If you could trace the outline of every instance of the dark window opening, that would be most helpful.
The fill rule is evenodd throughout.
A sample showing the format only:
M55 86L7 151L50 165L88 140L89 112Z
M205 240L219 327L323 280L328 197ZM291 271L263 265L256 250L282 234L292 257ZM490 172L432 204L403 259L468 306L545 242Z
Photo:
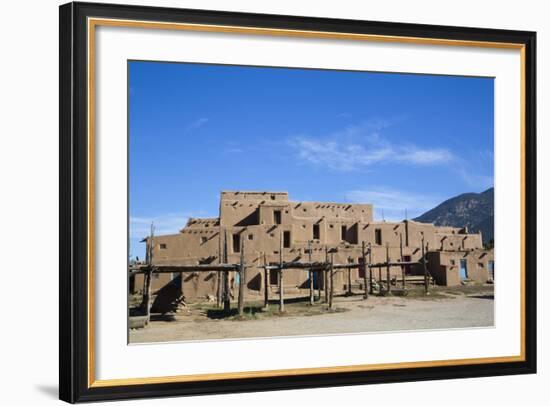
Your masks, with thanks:
M164 243L160 243L162 244L159 244L159 248L162 249L166 249L167 247L168 246Z
M233 234L232 238L233 246L233 252L235 253L239 253L240 251L241 240L240 239L240 234Z
M281 212L280 210L276 210L273 212L274 216L274 223L277 224L281 224L282 222L281 216Z
M279 270L271 270L269 276L269 281L270 285L278 285L279 274ZM278 263L273 263L270 265L278 265Z
M375 229L375 244L380 245L382 245L382 230L380 229Z
M346 240L347 230L347 226L343 225L342 227L341 225L341 240Z
M364 264L363 257L358 257L358 263L360 264L359 269L359 276L360 278L364 278L365 276L365 268Z
M248 236L248 240L253 240L253 234L249 234Z
M313 227L313 239L320 239L320 228L318 224L314 224Z
M291 242L291 235L290 231L284 231L283 234L283 247L286 248L290 248Z
M207 237L203 236L201 236L200 239L201 243L203 244L207 242Z

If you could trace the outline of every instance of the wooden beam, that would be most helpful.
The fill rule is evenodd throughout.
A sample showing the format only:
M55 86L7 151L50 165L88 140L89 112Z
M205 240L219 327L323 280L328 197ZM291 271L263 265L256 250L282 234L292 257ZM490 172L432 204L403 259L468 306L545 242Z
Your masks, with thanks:
M369 280L369 292L372 296L373 292L373 277L371 264L372 262L372 246L369 242L368 249L368 260Z
M266 267L265 266L264 273L264 307L266 310L269 306L269 299L270 279L270 270ZM263 256L263 261L264 265L267 265L267 260L265 252Z
M386 256L387 270L386 274L387 284L387 293L390 293L391 291L390 271L390 267L389 248L389 243L386 243Z
M151 271L146 274L147 279L145 295L144 296L144 301L145 313L147 320L147 324L150 320L151 300L151 293L152 275L152 271Z
M364 292L364 299L368 299L368 295L367 276L366 257L365 248L365 241L362 241L362 270L363 274Z
M239 279L238 302L238 312L241 317L244 312L244 296L245 278L246 266L245 268L244 249L244 238L241 238L240 255Z
M330 265L330 285L329 304L329 308L331 309L333 305L334 287L334 276L333 257L333 252L331 252Z
M323 286L325 295L325 303L328 303L328 294L329 296L328 285L329 281L328 280L328 267L325 267L323 271ZM328 247L325 246L325 263L328 263Z
M221 307L222 302L223 282L222 271L218 270L217 273L217 307ZM223 257L222 234L222 229L220 224L218 235L218 262L220 265L223 264Z
M428 277L428 273L426 264L425 251L424 236L422 236L422 262L424 270L424 278L425 292L428 293L429 288Z
M313 270L311 267L309 270L309 295L310 305L314 305L314 293L313 274ZM308 258L310 264L312 261L312 253L311 240L308 240Z
M224 304L223 308L225 313L229 313L231 309L230 300L230 285L229 270L223 270L223 304ZM227 228L224 231L224 263L228 263L228 249Z
M403 255L403 244L402 233L400 233L400 260L402 264L401 266L402 280L402 286L404 290L406 287L405 267L405 265L403 265L404 256Z
M351 267L346 269L348 270L347 275L348 282L347 291L347 295L350 296L352 295L352 291L351 284L352 280L351 273L352 268ZM349 263L352 264L353 258L349 257L348 260ZM351 262L350 260L351 258Z
M284 311L284 287L283 282L284 284L283 273L283 241L284 235L283 237L283 232L281 229L280 235L280 239L279 262L279 269L278 273L279 281L278 279L279 285L279 311L282 312Z

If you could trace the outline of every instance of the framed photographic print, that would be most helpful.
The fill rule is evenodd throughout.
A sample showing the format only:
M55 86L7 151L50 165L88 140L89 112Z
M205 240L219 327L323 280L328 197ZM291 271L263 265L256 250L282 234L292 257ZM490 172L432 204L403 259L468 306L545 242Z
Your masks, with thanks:
M528 373L536 372L536 294L535 33L531 32L85 3L71 3L60 6L60 398L69 402L284 389Z

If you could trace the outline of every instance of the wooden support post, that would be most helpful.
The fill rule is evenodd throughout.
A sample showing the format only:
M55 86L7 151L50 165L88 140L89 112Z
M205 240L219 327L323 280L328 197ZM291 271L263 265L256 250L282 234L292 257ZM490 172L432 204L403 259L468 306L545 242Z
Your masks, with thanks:
M334 266L333 252L331 252L330 259L330 284L329 305L329 309L332 309L333 304L334 288L334 269L333 264Z
M425 253L424 236L422 238L422 260L424 271L424 278L425 292L428 293L429 288L428 277L428 273L427 269Z
M372 296L373 292L373 277L371 265L372 263L372 247L370 243L369 242L368 248L369 260L368 260L369 280L369 292Z
M269 298L270 278L270 270L266 268L264 268L264 307L266 310L269 306ZM267 262L265 252L263 257L264 259L264 266L268 267L267 266Z
M310 268L309 273L309 295L310 305L314 305L314 293L313 274L313 270L314 269ZM308 243L308 255L309 263L313 262L312 261L312 253L311 240L309 240Z
M368 295L367 276L366 257L365 248L365 243L366 242L362 241L362 263L361 265L363 273L364 293L364 299L368 299Z
M224 312L229 314L230 310L230 284L229 271L225 270L227 271L223 271L223 292ZM228 249L227 230L225 230L224 235L224 263L228 263Z
M223 294L223 276L222 271L217 271L217 307L221 307ZM222 264L224 260L223 256L222 239L222 229L220 225L218 236L218 264Z
M239 273L238 309L239 316L242 316L244 312L244 297L245 277L245 273L246 269L245 265L244 246L244 238L241 238L240 256Z
M348 268L348 273L347 294L349 296L353 295L352 294L351 282L352 282L351 272L351 268ZM348 263L352 263L353 260L350 256L348 259Z
M283 232L281 229L280 238L279 263L279 275L278 273L279 279L279 311L282 312L284 311L284 290L283 263Z
M406 283L405 266L403 265L401 265L402 281L402 286L404 290L406 287ZM402 233L400 233L400 259L402 263L404 261L403 250L403 244Z
M145 292L144 299L145 314L147 318L147 322L148 324L150 320L151 298L151 289L152 275L153 271L149 270L146 275L147 280L146 284L146 288Z
M328 268L329 267L325 266L323 272L323 284L325 296L325 303L328 303L329 290L328 283L329 285L328 274ZM328 249L329 248L325 247L325 264L328 265Z
M390 293L391 291L390 271L390 266L389 247L389 243L386 243L386 261L387 267L386 265L387 270L386 274L387 284L387 293Z

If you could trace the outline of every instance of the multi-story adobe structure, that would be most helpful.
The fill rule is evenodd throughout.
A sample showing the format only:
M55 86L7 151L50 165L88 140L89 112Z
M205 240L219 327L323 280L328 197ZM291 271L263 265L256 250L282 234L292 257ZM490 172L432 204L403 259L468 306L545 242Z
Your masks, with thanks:
M279 263L281 246L283 262L300 261L309 262L311 246L311 261L325 261L327 249L334 251L334 263L358 262L362 261L362 243L371 247L371 263L386 262L388 251L391 262L420 262L422 258L422 242L425 246L425 256L430 275L441 285L458 285L465 279L484 283L494 277L493 251L483 249L481 234L469 234L466 228L441 227L409 220L398 222L374 221L372 204L359 204L316 202L291 202L286 192L258 192L222 191L218 218L191 218L178 234L156 236L144 240L151 251L154 265L173 264L185 265L216 264L224 261L224 251L227 256L227 263L239 263L243 245L247 267L245 296L250 299L260 295L266 285L275 293L279 290L277 270L270 273L269 280L264 280L264 274L259 266ZM186 299L203 298L217 293L217 272L183 272L177 280ZM285 270L284 284L285 294L307 292L309 288L309 274L307 270ZM339 270L334 277L335 292L347 291L349 283L362 285L363 269L351 269L351 279L347 270ZM169 283L174 284L177 273L154 274L152 282L153 293ZM424 270L421 265L410 264L403 266L406 275L424 275ZM138 290L143 286L142 275L136 275L130 284L132 290ZM391 266L390 277L401 280L402 266ZM237 288L238 272L231 272L230 284L234 297ZM315 288L323 288L323 283L314 273ZM383 274L386 279L386 269Z

